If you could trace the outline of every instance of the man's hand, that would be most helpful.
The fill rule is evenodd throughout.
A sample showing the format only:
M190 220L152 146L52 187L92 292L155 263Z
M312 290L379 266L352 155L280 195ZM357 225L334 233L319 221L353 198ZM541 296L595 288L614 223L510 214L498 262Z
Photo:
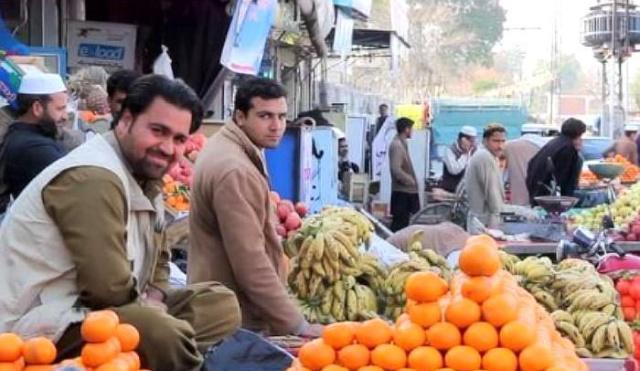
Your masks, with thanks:
M321 336L324 328L325 327L319 324L308 324L307 322L298 335L304 337L313 338L317 338Z
M164 302L165 296L163 292L155 288L156 287L149 286L142 295L142 300L144 304L150 306L159 308L166 312L168 308Z

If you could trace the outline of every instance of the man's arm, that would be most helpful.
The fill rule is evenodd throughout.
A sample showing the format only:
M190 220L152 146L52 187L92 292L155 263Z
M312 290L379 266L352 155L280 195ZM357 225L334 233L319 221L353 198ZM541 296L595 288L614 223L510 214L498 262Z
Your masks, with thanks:
M494 160L488 158L482 162L480 170L481 179L481 183L484 187L483 194L484 192L487 208L492 215L498 215L501 213L504 202L503 195L503 186L501 177L497 176L495 173L497 165L489 162Z
M130 262L127 257L126 246L126 223L127 213L123 186L116 175L107 170L95 167L80 167L65 171L54 179L42 192L43 201L47 212L56 224L75 265L77 274L76 280L80 296L80 303L92 309L98 309L122 305L134 301L138 296Z
M446 166L448 171L453 175L457 175L463 172L467 166L469 157L464 153L460 158L456 159L456 156L450 148L446 148L445 153L443 160L444 165Z
M559 186L560 186L561 194L565 196L572 196L577 186L582 164L582 160L574 148L566 147L556 153L552 159L555 166L555 170L554 174Z
M250 175L240 170L233 170L230 174L226 175L222 182L215 187L213 197L213 208L218 214L218 221L224 245L236 281L249 300L260 309L275 334L294 334L302 330L306 323L302 315L287 293L285 287L265 250L266 241L261 220L263 213L268 213L266 201L258 194L262 190L256 189L257 179L250 179Z
M402 154L403 150L398 143L394 141L391 144L389 149L390 167L391 174L393 178L400 183L406 186L415 186L416 183L412 175L405 172L402 168L403 157Z

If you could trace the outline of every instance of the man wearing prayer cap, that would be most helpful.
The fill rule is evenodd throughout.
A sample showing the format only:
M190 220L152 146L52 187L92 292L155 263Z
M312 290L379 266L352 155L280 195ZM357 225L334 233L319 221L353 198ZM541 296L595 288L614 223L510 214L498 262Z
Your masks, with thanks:
M3 171L3 179L8 193L15 199L33 178L49 165L65 155L66 151L56 140L57 128L67 120L67 106L68 98L65 85L60 75L49 73L30 73L23 76L18 92L16 115L17 119L10 126L4 141L4 146L2 155Z
M457 141L447 148L444 155L443 160L444 165L443 170L443 174L440 187L449 192L455 193L458 186L464 175L470 159L476 149L475 141L477 134L477 130L471 126L463 126L459 132Z

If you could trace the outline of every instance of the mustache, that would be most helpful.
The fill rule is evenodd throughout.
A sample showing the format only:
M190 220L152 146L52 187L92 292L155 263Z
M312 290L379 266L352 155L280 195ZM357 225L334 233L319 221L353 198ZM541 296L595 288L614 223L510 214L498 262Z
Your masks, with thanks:
M172 159L174 156L165 152L160 149L150 149L146 152L149 154L155 155L156 156L161 157L168 160Z

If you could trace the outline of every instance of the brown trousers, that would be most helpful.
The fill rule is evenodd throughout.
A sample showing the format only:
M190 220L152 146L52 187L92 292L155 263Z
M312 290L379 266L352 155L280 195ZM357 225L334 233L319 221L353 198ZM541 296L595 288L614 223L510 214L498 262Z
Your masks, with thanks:
M118 314L122 323L128 323L136 327L140 333L141 341L137 349L143 368L155 371L200 371L203 361L203 352L237 330L241 322L239 305L234 293L221 284L209 282L190 285L184 289L170 291L165 301L167 312L159 308L142 305L136 302L112 309ZM80 323L69 326L57 344L59 360L78 357L83 345L80 333Z

